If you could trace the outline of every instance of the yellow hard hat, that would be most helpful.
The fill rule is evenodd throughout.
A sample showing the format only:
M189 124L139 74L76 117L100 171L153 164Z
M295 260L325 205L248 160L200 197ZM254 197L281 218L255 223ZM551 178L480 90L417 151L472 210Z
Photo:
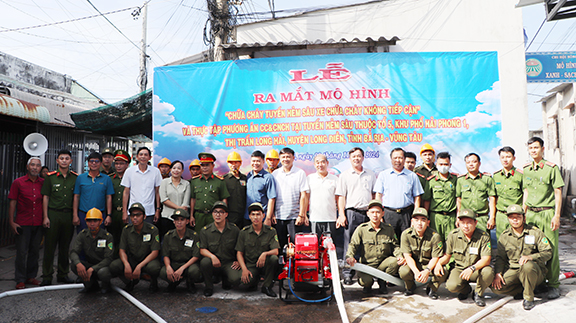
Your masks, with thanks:
M171 166L171 161L169 159L165 158L161 159L157 166L158 168L161 165L166 165Z
M189 169L195 166L200 167L200 161L197 159L195 159L190 163L189 168Z
M420 151L420 155L425 151L432 151L435 155L435 150L433 148L430 144L427 143L422 146Z
M272 150L268 151L265 157L265 159L279 159L279 155L277 151L274 149L270 149Z
M102 218L102 213L99 209L95 208L91 208L86 214L86 220L98 220L102 221L103 217Z
M242 161L241 157L239 153L235 151L234 151L230 153L227 158L227 162L236 161L242 162L240 161Z

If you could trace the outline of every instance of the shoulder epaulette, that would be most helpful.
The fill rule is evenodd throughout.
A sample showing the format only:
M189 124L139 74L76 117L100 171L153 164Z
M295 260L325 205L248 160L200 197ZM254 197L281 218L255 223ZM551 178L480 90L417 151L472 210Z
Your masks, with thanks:
M459 178L462 177L466 176L468 174L460 174L462 175L457 175Z
M499 169L499 170L493 173L493 175L497 175L495 174L502 172L503 169Z
M201 174L200 174L198 175L197 175L191 178L192 179L200 178L201 176Z
M250 226L246 226L241 230L244 231L248 230Z
M521 169L516 168L515 170L522 174L523 174L523 170Z
M492 174L488 172L485 172L481 174L491 177L492 177Z
M221 180L225 179L221 176L214 174L215 177Z
M422 178L425 178L424 175L423 175L419 173L415 173L416 175Z
M457 173L453 172L449 173L451 174L458 177L460 175Z
M70 173L72 173L74 175L78 176L78 173L74 172L75 171L70 171Z
M529 162L527 163L522 167L524 168L528 167L533 163Z
M551 167L555 167L557 165L549 161L545 161L547 162L545 164Z
M431 175L426 179L429 180L430 180L436 177L436 175Z
M50 176L51 175L53 175L57 173L57 172L58 171L53 171L46 174Z

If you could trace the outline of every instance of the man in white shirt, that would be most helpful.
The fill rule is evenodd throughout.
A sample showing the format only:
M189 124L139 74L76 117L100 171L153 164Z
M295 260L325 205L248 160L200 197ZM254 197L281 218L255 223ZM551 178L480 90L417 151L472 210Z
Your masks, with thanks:
M373 171L363 167L364 151L358 147L354 147L349 152L349 159L352 167L341 173L336 190L336 194L338 197L338 211L339 215L336 225L337 228L344 227L344 254L346 254L352 235L359 225L368 221L367 212L368 206L370 202L374 197L372 192L376 181L376 177ZM350 269L344 268L342 272L344 284L351 286L353 273Z
M295 152L290 148L286 147L280 151L280 160L282 167L274 171L273 175L276 182L276 190L277 194L275 208L276 228L280 244L281 251L288 242L287 236L289 233L291 242L294 242L296 232L302 232L305 226L309 225L308 219L306 213L308 206L307 194L309 191L305 172L301 169L293 165Z
M159 189L162 179L159 169L147 164L151 158L151 151L146 147L140 147L137 152L138 166L127 168L120 184L124 187L123 200L123 221L128 224L128 205L135 203L141 203L144 207L146 216L145 221L150 223L157 222L160 216L160 202Z
M318 172L308 175L307 180L310 191L308 194L309 207L309 218L311 231L319 235L325 232L329 232L335 244L338 258L342 260L343 254L343 238L344 228L336 229L337 211L337 197L335 193L338 181L338 177L328 172L329 162L324 154L319 154L314 157L314 166Z

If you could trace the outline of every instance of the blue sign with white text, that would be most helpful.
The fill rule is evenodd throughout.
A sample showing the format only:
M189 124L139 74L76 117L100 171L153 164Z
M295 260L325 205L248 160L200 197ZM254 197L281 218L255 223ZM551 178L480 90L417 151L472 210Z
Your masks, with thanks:
M531 52L526 54L526 71L528 83L548 83L557 82L561 83L572 82L576 82L576 52Z

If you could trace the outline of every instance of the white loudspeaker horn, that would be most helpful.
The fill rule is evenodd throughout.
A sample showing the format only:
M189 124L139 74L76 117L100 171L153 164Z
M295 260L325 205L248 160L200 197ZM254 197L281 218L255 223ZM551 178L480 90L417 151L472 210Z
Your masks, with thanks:
M24 149L29 155L34 156L38 156L43 155L47 151L48 147L48 142L46 138L42 134L38 133L31 133L25 138L23 143Z

